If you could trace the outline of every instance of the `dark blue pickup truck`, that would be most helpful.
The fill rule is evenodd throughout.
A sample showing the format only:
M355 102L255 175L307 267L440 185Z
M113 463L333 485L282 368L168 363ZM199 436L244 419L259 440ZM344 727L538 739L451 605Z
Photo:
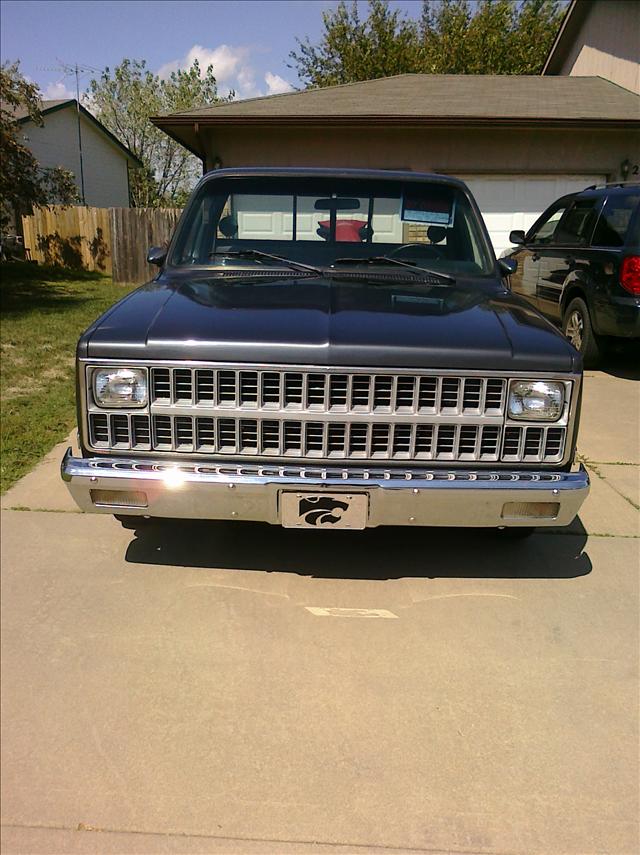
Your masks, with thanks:
M533 526L568 525L588 493L588 476L574 461L582 377L581 357L565 337L505 284L515 262L497 261L476 204L463 182L439 176L406 172L312 169L226 169L206 175L195 190L169 247L151 250L149 258L161 268L156 278L115 305L80 337L77 354L80 456L65 455L61 471L77 503L86 511L111 513L131 526L153 516L261 521L297 528L356 529L381 525L494 527L527 535Z

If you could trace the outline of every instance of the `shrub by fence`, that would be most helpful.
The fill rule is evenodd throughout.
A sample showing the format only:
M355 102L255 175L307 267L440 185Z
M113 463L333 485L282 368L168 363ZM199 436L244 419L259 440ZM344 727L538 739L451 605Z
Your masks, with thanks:
M22 218L25 247L29 250L31 259L43 263L112 274L114 282L139 284L150 279L157 273L157 268L147 265L146 256L149 246L161 245L170 239L181 212L177 209L98 208L80 206L64 207L54 206L35 210L33 215Z

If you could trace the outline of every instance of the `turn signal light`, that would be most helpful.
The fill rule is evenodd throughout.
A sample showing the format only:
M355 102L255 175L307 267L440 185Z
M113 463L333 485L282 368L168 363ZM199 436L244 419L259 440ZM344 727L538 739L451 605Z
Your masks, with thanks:
M504 504L502 511L502 519L521 519L526 518L549 519L555 519L558 515L560 506L559 503L549 502L512 502Z
M97 506L127 508L146 508L148 505L147 494L141 491L130 491L93 489L90 491L93 504Z
M620 270L620 283L623 288L634 296L640 296L640 256L627 256L623 261Z

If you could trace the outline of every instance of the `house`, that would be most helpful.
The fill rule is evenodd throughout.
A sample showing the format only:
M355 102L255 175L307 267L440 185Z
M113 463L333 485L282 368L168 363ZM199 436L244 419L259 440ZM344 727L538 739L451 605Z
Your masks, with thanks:
M468 182L485 217L497 255L509 245L509 231L528 228L547 205L562 194L597 183L619 179L640 162L640 96L598 76L482 76L406 74L388 78L207 106L151 119L159 127L202 159L207 170L219 166L307 166L399 168L456 175Z
M542 75L600 76L640 95L640 1L630 0L572 0L543 68Z
M85 108L74 99L42 101L41 108L44 125L40 128L30 118L25 110L16 113L16 120L22 127L22 141L31 151L41 166L46 168L62 167L72 172L75 177L79 198L86 205L97 207L129 207L129 170L142 165L138 158Z

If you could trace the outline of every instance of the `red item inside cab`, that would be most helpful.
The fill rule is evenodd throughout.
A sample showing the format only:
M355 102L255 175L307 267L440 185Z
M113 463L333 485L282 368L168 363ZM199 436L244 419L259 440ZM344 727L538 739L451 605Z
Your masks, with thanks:
M336 234L335 238L336 242L363 242L363 237L360 232L363 227L367 225L366 221L356 220L336 219ZM319 221L319 226L326 230L330 230L330 220Z

